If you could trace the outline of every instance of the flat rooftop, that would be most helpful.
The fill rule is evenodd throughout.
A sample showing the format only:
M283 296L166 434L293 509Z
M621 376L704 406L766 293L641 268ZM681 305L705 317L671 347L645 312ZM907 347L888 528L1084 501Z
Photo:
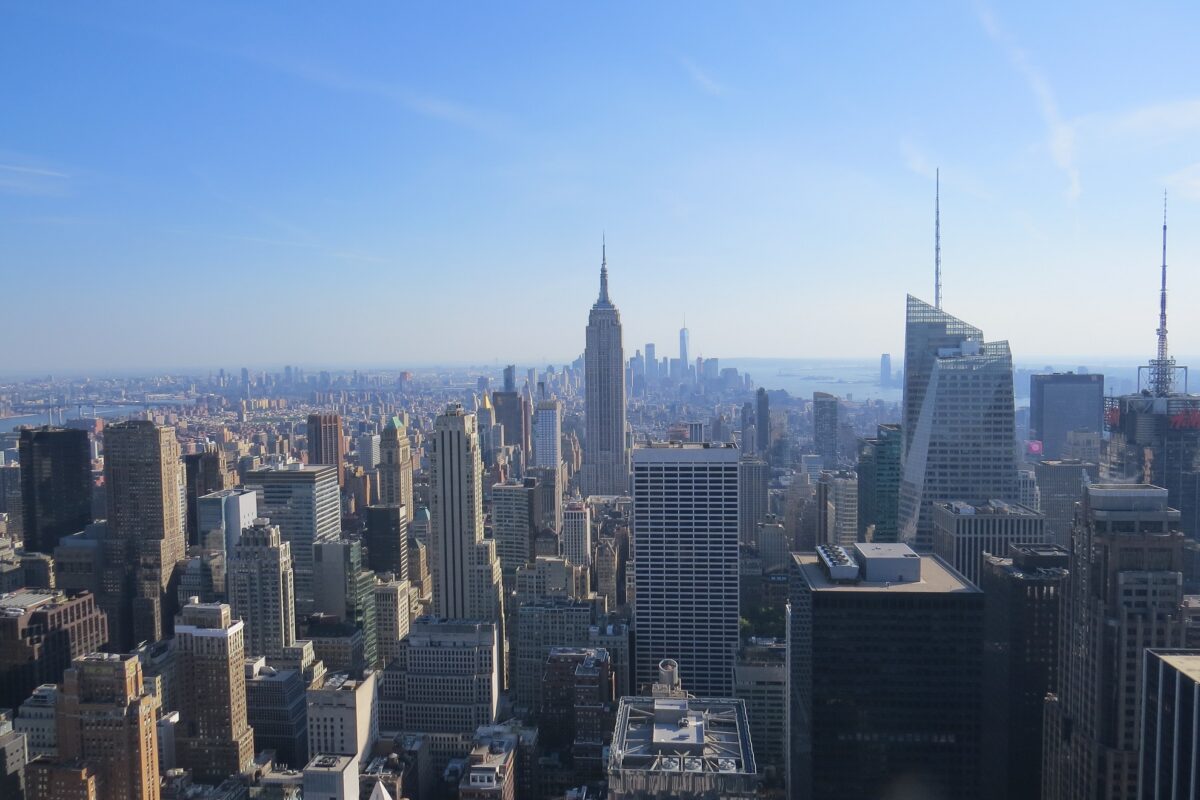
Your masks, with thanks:
M921 577L920 581L894 582L876 582L861 580L850 583L831 581L824 572L815 553L793 553L792 557L797 568L814 591L841 592L937 593L961 592L978 593L979 589L934 556L919 556L921 561ZM911 552L906 544L871 544L864 547L889 549L898 548L890 557L900 557L903 552Z
M712 773L726 775L754 775L756 771L744 701L732 699L708 699L669 697L625 697L620 700L609 764L610 772Z
M1200 683L1200 653L1159 653L1155 654L1163 661L1196 683Z

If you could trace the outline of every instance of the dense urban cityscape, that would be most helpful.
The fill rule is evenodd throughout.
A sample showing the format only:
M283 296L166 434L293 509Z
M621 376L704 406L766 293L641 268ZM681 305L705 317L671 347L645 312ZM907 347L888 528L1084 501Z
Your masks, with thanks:
M900 385L902 403L767 390L717 358L691 357L687 327L669 356L649 342L628 358L604 249L581 357L560 367L402 371L221 370L205 376L12 380L0 387L6 431L0 435L0 653L4 797L47 798L566 798L1181 797L1196 785L1199 745L1179 724L1194 717L1200 685L1200 396L1189 394L1167 344L1165 216L1158 348L1130 394L1106 393L1106 377L1086 370L1017 375L1008 345L919 297L906 298L903 365L881 356L877 389ZM1017 406L1015 380L1028 377L1029 406Z
M279 0L105 3L6 3L0 14L0 800L1200 800L1200 391L1191 392L1188 363L1199 352L1200 164L1200 6L961 2L838 4L672 2L296 4Z

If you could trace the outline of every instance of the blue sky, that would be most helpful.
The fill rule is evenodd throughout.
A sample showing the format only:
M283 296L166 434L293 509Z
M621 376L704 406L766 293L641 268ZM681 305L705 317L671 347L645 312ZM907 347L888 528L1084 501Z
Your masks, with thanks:
M607 232L612 295L622 312L629 353L649 340L671 354L685 313L694 352L708 356L866 356L902 350L904 294L931 295L933 169L942 168L944 308L1011 342L1018 361L1105 355L1141 359L1153 353L1162 190L1171 190L1172 350L1183 355L1200 349L1200 124L1200 7L1195 4L771 3L328 4L326 3L7 4L0 16L0 369L41 370L159 366L561 361L581 352L587 311L596 293L601 231Z

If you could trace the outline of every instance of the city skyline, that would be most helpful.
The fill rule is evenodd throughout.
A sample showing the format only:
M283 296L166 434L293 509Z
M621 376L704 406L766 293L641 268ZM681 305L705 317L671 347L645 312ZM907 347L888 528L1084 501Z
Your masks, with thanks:
M7 296L35 296L53 285L80 287L57 297L54 334L27 338L4 361L17 373L233 363L246 354L237 329L214 324L199 338L191 330L222 307L259 298L257 324L289 334L258 339L255 363L344 363L339 343L305 322L305 290L320 278L346 287L344 311L359 335L358 363L564 362L583 352L575 299L591 294L600 231L607 231L630 352L653 340L666 353L686 315L694 354L724 357L872 356L899 349L902 295L933 296L933 170L940 165L945 309L998 330L1019 310L1028 323L1009 337L1018 361L1092 352L1137 361L1153 350L1159 193L1170 190L1174 309L1200 295L1200 242L1189 235L1200 216L1200 166L1189 144L1200 124L1186 5L1159 16L1124 8L1080 26L1078 9L1026 10L950 3L860 16L854 9L822 9L814 16L783 5L741 10L663 6L626 13L562 8L531 26L505 10L480 9L465 22L439 9L297 19L278 6L221 6L121 15L86 9L24 8L9 14L14 37L0 64L23 81L10 97L14 125L0 135L0 258L12 265L0 283ZM485 341L465 323L501 306L536 302L534 286L557 300L511 319L512 337ZM421 299L465 285L490 285L491 291L461 293L450 320ZM1200 352L1200 329L1176 324L1171 336L1176 353ZM17 330L37 326L37 302L11 305L6 321ZM1125 306L1098 337L1088 322L1113 309L1112 287L1122 286ZM47 60L61 46L74 53L69 65ZM840 326L848 304L864 323ZM163 278L179 275L179 291L167 293ZM857 38L817 35L852 27ZM553 57L554 75L536 68Z

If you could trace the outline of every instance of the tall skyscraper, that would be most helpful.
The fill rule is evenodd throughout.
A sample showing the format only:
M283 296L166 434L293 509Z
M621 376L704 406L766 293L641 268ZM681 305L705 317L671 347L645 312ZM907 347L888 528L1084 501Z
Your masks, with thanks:
M411 445L404 422L396 417L391 417L381 434L379 471L380 499L381 504L402 505L409 516L413 513L412 502L412 468Z
M769 397L765 388L759 387L756 392L755 417L754 421L755 431L755 453L765 458L768 453L771 442Z
M625 374L620 314L609 298L606 257L602 257L600 294L590 312L586 333L585 364L585 407L586 437L581 478L583 495L619 495L629 492L630 451L627 444Z
M824 545L814 554L793 554L790 619L787 632L791 675L791 796L821 798L880 798L899 785L905 797L978 797L983 593L935 557L919 557L905 544L857 544L850 549Z
M365 567L362 543L357 539L344 539L314 544L314 612L332 616L361 632L365 662L369 666L375 665L378 658L378 650L375 599L375 574Z
M183 472L175 429L136 419L105 427L105 472L109 535L105 541L105 573L100 603L109 616L110 648L115 651L129 651L137 641L153 642L170 635L176 604L172 581L176 565L185 555Z
M133 800L158 800L160 793L158 738L155 731L157 701L146 693L140 661L136 655L93 653L75 659L65 673L56 708L59 759L62 763L81 762L96 770L100 796Z
M738 468L739 530L739 543L752 545L756 543L757 526L761 523L768 513L769 485L771 477L771 468L762 458L751 456L744 456L740 459Z
M839 451L838 444L838 400L836 396L823 392L813 392L813 403L814 448L821 457L826 469L833 469L837 467Z
M639 686L655 682L662 659L674 659L682 665L689 690L701 697L731 697L738 637L739 590L738 555L738 478L739 450L734 446L657 443L634 448L633 528L635 587L634 613L638 638L636 681Z
M309 465L327 465L336 467L339 487L344 484L345 443L342 433L342 424L340 414L310 414L307 419L308 461Z
M1070 575L1066 585L1059 651L1059 685L1046 704L1042 796L1048 800L1096 798L1131 798L1137 796L1142 687L1139 665L1145 649L1183 647L1188 624L1182 603L1183 536L1179 511L1168 507L1168 490L1153 485L1089 485L1073 533Z
M1030 404L1029 439L1042 442L1042 456L1047 459L1060 459L1066 455L1067 433L1081 431L1098 434L1102 432L1104 408L1104 376L1099 374L1056 373L1032 375L1030 381Z
M176 736L176 755L180 766L191 770L197 781L217 785L227 777L248 770L255 756L253 731L247 721L244 651L244 622L233 618L229 606L221 603L188 605L183 607L175 628L176 676L176 696L179 705L180 721Z
M245 622L244 647L246 657L264 656L280 660L296 642L295 619L294 578L290 543L283 539L278 526L269 524L267 520L259 519L250 527L244 530L241 539L230 554L227 567L226 588L233 615Z
M258 516L258 494L250 489L237 488L221 490L196 498L196 544L206 549L220 550L228 557L240 538L242 531L251 525Z
M492 518L493 536L502 571L506 593L514 587L517 569L533 561L535 538L539 530L538 525L540 514L538 484L535 478L527 478L522 481L514 481L492 486Z
M685 326L679 330L680 354L679 358L681 366L681 377L686 381L690 364L689 352L690 336L689 329Z
M371 432L364 432L359 435L356 444L359 464L365 470L373 470L379 465L381 458L381 435Z
M494 409L495 421L503 427L504 445L519 447L527 461L533 456L532 450L531 411L528 401L518 392L492 392L492 402Z
M984 798L1031 798L1040 796L1045 696L1058 686L1058 647L1062 600L1068 575L1069 552L1053 545L1023 545L1011 545L1006 553L986 556L978 585L984 594L983 741L982 781Z
M313 548L316 543L339 540L341 530L340 501L335 467L325 465L304 465L293 463L250 472L246 479L248 487L256 489L261 495L261 514L279 528L282 539L290 544L293 562L297 618L304 618L311 612L313 597Z
M539 401L536 408L534 422L534 466L558 469L561 464L561 402L552 398Z
M818 518L818 543L852 546L857 540L858 532L858 477L853 471L827 471L820 472L816 495Z
M900 502L900 539L925 552L932 548L932 507L935 502L960 501L980 504L992 499L1018 503L1012 363L1008 342L983 342L983 332L910 295L907 304L903 433L906 441Z
M859 478L859 508L858 517L860 541L868 541L868 530L873 527L869 541L888 543L897 541L899 501L903 439L900 426L895 424L881 424L878 428L877 437L860 440L858 464L856 471Z
M367 562L370 569L378 573L389 572L402 581L408 579L408 527L406 509L400 505L370 505L366 510L366 522L365 543L367 550Z
M1074 459L1040 460L1034 466L1039 495L1039 509L1045 515L1048 541L1069 549L1076 506L1082 499L1088 485L1098 480L1098 464Z
M60 538L78 532L92 522L92 487L90 442L88 432L83 430L45 427L20 431L19 448L24 546L26 551L52 554Z
M483 537L481 465L475 415L464 411L460 404L451 404L436 420L431 438L430 509L431 570L434 586L434 605L437 616L448 619L471 620L500 623L503 613L501 590L501 566L496 554L496 543Z
M515 365L510 364L505 367L503 371L503 392L512 392L516 392Z
M880 388L890 388L892 382L892 365L891 356L888 352L881 355L880 364Z
M187 504L186 530L188 544L199 544L198 513L198 499L212 493L232 488L236 481L235 473L228 468L224 451L217 446L208 444L202 452L186 454L184 458L185 491Z
M592 525L591 506L582 502L570 502L563 513L562 547L563 554L573 565L590 566L592 561Z

